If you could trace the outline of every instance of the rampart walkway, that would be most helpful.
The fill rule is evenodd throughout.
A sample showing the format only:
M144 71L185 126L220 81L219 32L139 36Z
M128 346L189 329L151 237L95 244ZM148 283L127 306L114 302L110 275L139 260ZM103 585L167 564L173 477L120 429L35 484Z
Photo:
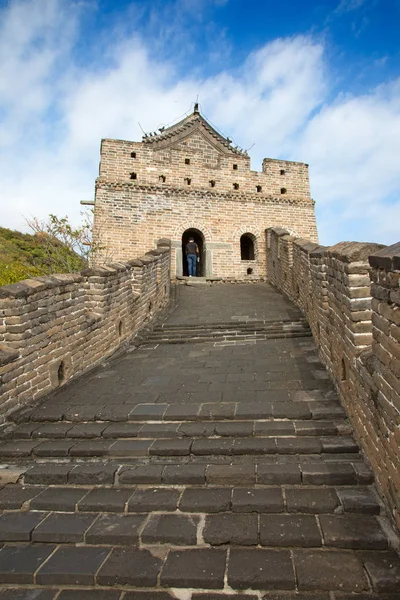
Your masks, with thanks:
M326 372L318 358L308 328L299 311L268 285L225 285L179 287L177 306L163 326L156 328L145 345L109 361L34 407L20 411L6 427L0 446L1 462L15 466L2 474L11 481L0 490L0 541L4 544L0 552L0 600L132 600L180 598L195 600L255 599L344 600L400 600L400 558L389 548L384 516L373 486L373 477L351 435L351 429Z

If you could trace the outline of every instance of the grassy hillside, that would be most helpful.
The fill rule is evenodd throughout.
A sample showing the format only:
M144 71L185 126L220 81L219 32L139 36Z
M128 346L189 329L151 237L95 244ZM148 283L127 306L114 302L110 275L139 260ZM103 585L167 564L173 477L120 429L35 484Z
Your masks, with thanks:
M86 260L71 250L57 239L46 234L27 234L0 227L0 286L10 284L26 278L54 273L78 271L86 266Z

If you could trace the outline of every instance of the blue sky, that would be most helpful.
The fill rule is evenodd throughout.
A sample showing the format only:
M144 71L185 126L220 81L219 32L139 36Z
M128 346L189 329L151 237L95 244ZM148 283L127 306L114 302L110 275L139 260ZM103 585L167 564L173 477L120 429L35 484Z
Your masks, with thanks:
M150 132L190 111L197 94L203 114L242 148L251 148L252 168L259 170L263 156L309 162L312 195L315 201L321 243L329 245L342 240L376 241L389 244L400 240L400 0L335 0L275 3L268 0L74 0L0 0L0 225L26 230L25 218L56 213L78 223L81 209L79 200L93 198L101 137L141 139L140 125Z

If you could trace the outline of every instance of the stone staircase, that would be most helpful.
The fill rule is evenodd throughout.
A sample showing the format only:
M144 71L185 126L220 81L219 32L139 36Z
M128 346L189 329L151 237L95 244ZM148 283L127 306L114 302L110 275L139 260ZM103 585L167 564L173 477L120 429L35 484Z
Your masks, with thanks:
M175 598L194 600L258 599L271 600L400 600L400 559L388 544L388 525L373 485L373 475L360 453L344 411L316 355L306 323L300 320L196 326L162 325L155 330L146 345L115 360L38 405L17 412L4 427L0 444L0 478L5 482L0 490L0 600L164 600ZM232 340L246 343L250 338L254 346L228 345ZM218 348L206 342L223 342Z
M147 337L148 343L199 343L212 342L217 343L245 341L249 342L259 340L276 339L290 337L311 337L311 331L306 319L290 320L280 320L270 321L253 319L240 322L234 322L207 324L163 324L156 327Z

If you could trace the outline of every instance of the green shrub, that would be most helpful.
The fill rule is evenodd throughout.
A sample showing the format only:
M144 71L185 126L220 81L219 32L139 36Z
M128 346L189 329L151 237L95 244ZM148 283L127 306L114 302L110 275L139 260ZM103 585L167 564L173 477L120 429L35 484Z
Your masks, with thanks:
M12 262L8 263L0 260L0 286L2 286L15 283L21 280L30 278L38 276L43 274L39 269L25 265L17 261Z

